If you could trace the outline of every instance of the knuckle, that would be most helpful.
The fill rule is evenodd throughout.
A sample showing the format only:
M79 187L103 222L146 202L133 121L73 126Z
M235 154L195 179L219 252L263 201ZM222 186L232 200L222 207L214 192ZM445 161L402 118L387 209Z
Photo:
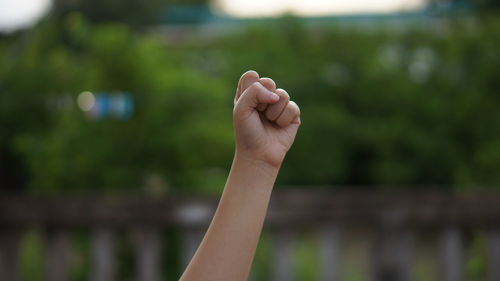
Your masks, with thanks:
M271 86L276 87L276 83L271 78L265 77L263 78L261 78L260 81L262 84L266 84Z
M262 85L261 83L257 81L258 82L253 82L248 88L248 90L253 91L258 91L262 89Z
M300 115L301 111L300 113L300 109L299 107L294 101L290 101L289 104L289 105L291 109L295 116L296 115Z
M246 79L252 77L257 77L258 79L258 74L257 72L252 70L249 70L245 72L241 75L240 80L240 81L244 79Z
M284 100L289 101L290 99L290 97L288 93L284 90L280 88L281 89L277 89L276 92L280 97L284 98Z
M261 91L262 91L263 86L258 82L254 82L249 86L248 86L246 90L244 90L240 97L241 99L243 96L247 96L248 97L250 95L257 94Z

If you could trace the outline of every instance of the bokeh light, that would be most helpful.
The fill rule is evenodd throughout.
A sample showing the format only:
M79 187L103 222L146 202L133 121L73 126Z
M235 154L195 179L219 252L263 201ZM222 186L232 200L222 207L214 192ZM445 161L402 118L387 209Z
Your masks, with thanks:
M77 103L79 108L83 111L86 112L90 111L94 108L95 104L95 98L94 94L88 91L86 91L81 93L80 93L77 99Z

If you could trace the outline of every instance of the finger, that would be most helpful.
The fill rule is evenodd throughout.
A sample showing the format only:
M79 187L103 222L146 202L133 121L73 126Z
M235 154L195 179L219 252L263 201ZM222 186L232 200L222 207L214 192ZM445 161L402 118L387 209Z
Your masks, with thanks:
M256 71L250 70L244 73L240 78L237 89L234 101L235 104L239 98L241 95L249 86L258 81L259 81L259 75Z
M266 78L262 78L259 80L261 84L269 90L273 92L277 91L276 90L276 83L270 78L264 77ZM268 105L266 104L259 104L256 109L261 112L266 110Z
M275 122L278 126L283 127L285 127L293 123L300 124L300 110L298 106L295 102L291 101L290 101L282 113Z
M280 98L278 102L267 107L265 114L266 118L271 121L275 121L282 113L285 108L289 102L290 99L288 94L285 90L281 89L276 89L276 93Z
M267 90L260 82L256 82L251 85L242 93L235 106L234 113L238 114L246 112L252 112L256 108L258 104L272 104L278 102L279 98L277 94Z

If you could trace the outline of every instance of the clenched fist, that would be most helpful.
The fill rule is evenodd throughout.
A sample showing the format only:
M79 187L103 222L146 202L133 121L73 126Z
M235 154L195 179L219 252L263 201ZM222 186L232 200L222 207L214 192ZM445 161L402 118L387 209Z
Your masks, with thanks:
M266 78L259 78L258 72L252 71L248 71L241 76L237 89L234 104L233 117L236 140L236 155L252 161L261 161L274 167L279 167L284 159L286 153L290 148L293 143L298 129L300 125L300 110L296 103L290 100L290 97L286 91L282 89L276 89L276 84L272 79Z

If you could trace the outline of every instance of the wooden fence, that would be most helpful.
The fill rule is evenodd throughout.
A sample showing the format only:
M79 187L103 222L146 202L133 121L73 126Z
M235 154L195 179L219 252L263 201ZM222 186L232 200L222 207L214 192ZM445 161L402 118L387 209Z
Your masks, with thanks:
M435 280L452 281L464 281L464 244L468 233L472 230L484 232L485 254L485 278L490 281L500 281L500 193L444 193L428 191L412 192L329 191L321 190L296 189L274 193L272 199L265 227L275 252L269 281L295 281L293 274L293 246L296 233L305 230L314 230L319 244L319 280L344 280L342 248L351 229L363 229L371 233L371 241L368 281L408 281L413 279L412 272L418 236L423 233L434 233L436 244L437 275ZM165 280L161 268L163 232L173 228L184 233L183 262L187 263L198 244L216 207L217 198L197 197L177 195L159 199L116 196L100 197L69 197L51 198L7 196L0 196L0 280L20 281L19 245L24 233L34 228L44 229L44 281L68 281L69 230L76 228L88 229L91 239L89 280L94 281L117 281L117 256L116 229L123 228L130 230L135 257L135 281L154 281Z

